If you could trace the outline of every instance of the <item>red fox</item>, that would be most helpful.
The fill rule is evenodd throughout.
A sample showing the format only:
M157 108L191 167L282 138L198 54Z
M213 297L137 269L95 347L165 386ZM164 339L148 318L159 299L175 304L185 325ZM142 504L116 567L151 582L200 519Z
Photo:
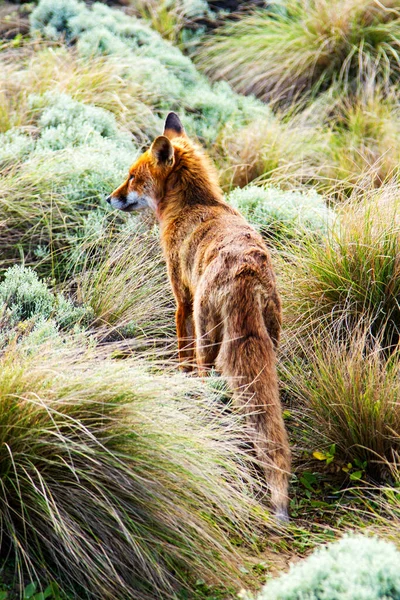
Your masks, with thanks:
M280 337L281 307L269 253L261 237L234 208L224 201L214 168L199 147L188 138L178 116L171 112L166 119L164 134L156 138L149 149L134 163L125 182L106 199L113 207L127 212L150 206L155 211L161 230L161 241L166 260L169 277L177 305L176 319L179 359L188 371L196 364L200 375L213 366L227 378L237 400L243 406L251 431L256 454L265 474L276 516L282 520L288 520L288 481L290 473L290 450L281 411L276 365L276 348Z

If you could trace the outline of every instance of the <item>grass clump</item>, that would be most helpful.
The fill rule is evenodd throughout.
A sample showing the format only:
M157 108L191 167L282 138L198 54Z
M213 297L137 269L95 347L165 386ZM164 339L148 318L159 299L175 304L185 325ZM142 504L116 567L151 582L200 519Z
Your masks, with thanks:
M104 230L102 241L87 238L79 249L79 259L83 253L86 257L76 278L77 292L79 299L90 306L95 314L97 327L105 327L108 336L111 330L125 336L143 336L156 338L171 330L173 321L174 301L169 289L164 261L161 256L158 239L153 230L147 230L136 223L118 234L111 228Z
M309 2L305 0L289 0L286 13L261 11L225 25L205 43L199 54L199 63L205 72L217 79L223 78L229 81L238 92L255 94L262 99L278 103L288 103L294 100L303 102L334 85L340 85L346 93L353 92L371 78L385 88L398 80L400 69L399 38L400 28L400 14L397 4L391 0L379 3L369 0L321 0Z
M289 572L269 582L257 597L258 600L321 600L325 599L334 600L345 600L349 598L362 598L366 600L385 600L389 598L397 598L400 594L400 554L393 544L379 539L358 535L349 535L344 537L339 541L318 549L308 558L292 566Z
M140 0L134 3L133 8L135 12L150 23L153 29L157 31L166 39L175 43L191 43L201 35L204 31L204 20L212 22L217 16L215 12L211 10L207 0Z
M400 364L398 352L389 356L378 342L372 345L368 339L369 332L365 328L352 333L345 342L333 334L322 337L310 337L301 343L302 359L298 347L296 354L291 356L291 360L284 363L283 376L286 382L286 391L296 407L307 416L303 425L308 432L310 451L317 451L316 458L324 460L324 452L333 445L332 459L335 465L342 465L344 473L348 473L351 480L363 479L366 473L376 479L391 479L391 473L399 467L400 435Z
M232 584L238 576L238 554L228 542L229 532L240 530L244 538L254 532L250 511L253 504L245 457L235 441L242 437L241 426L234 416L223 413L203 384L178 375L150 375L147 366L137 358L115 363L98 352L75 349L69 345L63 347L41 346L28 353L12 347L0 358L1 481L2 545L15 560L19 581L57 581L63 591L75 598L133 597L138 599L171 598L180 587L188 588L193 577L208 579L214 572Z
M333 224L335 220L335 214L332 209L328 208L323 198L315 192L285 191L273 186L249 186L242 189L238 188L228 195L228 201L234 206L254 225L266 236L282 240L301 237L306 234L325 235Z
M323 119L315 109L287 117L282 114L274 114L268 105L263 115L254 111L252 119L247 121L240 129L229 124L221 133L219 140L219 151L218 160L220 167L222 183L226 188L237 186L243 187L255 179L277 183L283 186L296 188L304 184L314 184L327 177L326 163L330 154L330 131L322 127Z
M301 322L307 328L326 326L343 331L344 338L349 330L364 323L368 329L372 338L379 339L383 347L395 347L399 339L400 307L399 303L400 291L399 265L400 241L398 187L387 186L381 190L366 192L358 204L350 202L341 210L340 226L330 232L326 239L319 244L308 242L292 246L282 267L287 274L287 307L297 328Z
M400 156L399 136L400 132L400 117L396 95L394 90L386 97L377 89L373 87L372 91L367 89L363 94L359 94L351 100L345 98L337 101L333 109L329 147L323 173L332 186L349 195L355 186L362 189L371 185L378 187L391 180L398 181L398 167Z

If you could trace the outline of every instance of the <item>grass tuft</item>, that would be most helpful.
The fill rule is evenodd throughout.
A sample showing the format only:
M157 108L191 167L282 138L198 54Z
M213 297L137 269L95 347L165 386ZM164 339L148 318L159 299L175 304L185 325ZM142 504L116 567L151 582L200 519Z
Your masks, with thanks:
M397 3L392 0L377 2L370 0L338 0L334 2L327 0L288 0L286 11L279 14L267 10L258 12L226 25L206 41L198 56L198 62L205 72L215 78L228 80L238 92L254 94L265 100L285 104L298 100L303 102L338 83L347 93L353 92L371 77L385 88L396 82L400 73L400 13Z
M0 382L1 481L0 494L3 539L15 561L19 580L55 580L75 598L133 597L138 599L169 598L180 586L187 587L194 576L207 579L217 573L231 583L238 579L238 554L229 543L230 532L239 531L249 538L257 526L250 514L254 504L245 456L237 444L242 435L240 422L218 405L217 397L200 382L177 375L150 375L146 365L137 358L116 362L92 350L76 349L69 344L57 348L42 346L30 350L10 347L1 357Z
M287 393L298 410L307 414L304 426L308 432L310 449L317 452L317 458L324 461L329 455L336 466L342 465L344 473L348 473L351 480L363 479L366 473L377 479L392 480L391 473L399 468L400 434L400 363L398 353L388 356L384 348L377 343L370 345L368 330L358 329L344 341L333 335L310 337L299 342L302 355L297 347L296 355L284 363L283 370ZM329 447L334 450L329 454Z
M374 191L366 191L361 199L358 194L358 203L350 201L342 208L340 222L321 243L306 239L303 244L292 245L281 268L287 273L283 281L286 292L286 304L291 320L296 322L296 328L302 323L304 327L310 329L328 326L334 330L343 330L343 335L354 327L364 324L368 329L372 338L379 339L384 347L395 347L399 339L400 308L399 301L400 293L399 262L400 252L399 189L393 185Z

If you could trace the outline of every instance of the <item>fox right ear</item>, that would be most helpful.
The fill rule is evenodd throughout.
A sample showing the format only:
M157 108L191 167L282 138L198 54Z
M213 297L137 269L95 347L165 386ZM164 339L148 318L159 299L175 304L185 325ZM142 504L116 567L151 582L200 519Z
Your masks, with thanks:
M170 166L173 164L174 156L174 150L172 145L169 139L165 136L158 136L154 141L151 146L150 151L153 156L158 164L162 166Z
M186 136L186 134L182 124L177 114L173 112L170 112L167 117L165 122L163 135L170 139L174 139L175 137L179 137Z

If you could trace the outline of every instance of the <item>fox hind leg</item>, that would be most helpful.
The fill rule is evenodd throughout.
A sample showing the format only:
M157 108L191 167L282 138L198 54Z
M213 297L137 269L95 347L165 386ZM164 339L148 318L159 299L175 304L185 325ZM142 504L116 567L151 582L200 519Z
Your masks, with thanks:
M178 342L178 346L179 360L183 369L189 373L194 367L195 351L195 340L194 335L193 312L192 306L187 304L178 304L175 316Z
M195 338L196 350L196 361L199 375L204 376L208 370L215 365L220 348L219 338L221 326L213 320L215 319L207 318L207 314L212 314L206 308L203 303L199 302L194 305Z

